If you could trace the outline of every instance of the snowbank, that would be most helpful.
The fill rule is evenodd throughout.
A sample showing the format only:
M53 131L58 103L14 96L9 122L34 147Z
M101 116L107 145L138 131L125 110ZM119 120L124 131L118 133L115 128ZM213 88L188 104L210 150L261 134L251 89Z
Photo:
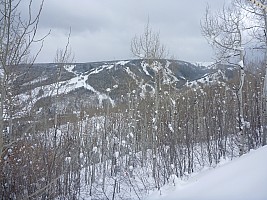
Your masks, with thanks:
M197 175L190 178L186 181L182 181L176 178L172 183L163 187L160 191L156 191L151 194L148 199L151 200L157 199L172 200L176 199L183 200L233 200L267 200L267 146L257 149L230 162L223 163L214 169L205 170Z

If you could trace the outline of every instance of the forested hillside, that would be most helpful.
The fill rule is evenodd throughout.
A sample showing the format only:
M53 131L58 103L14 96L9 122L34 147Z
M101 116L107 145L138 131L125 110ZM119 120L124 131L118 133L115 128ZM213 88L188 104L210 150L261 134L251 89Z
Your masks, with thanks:
M204 66L174 59L168 59L168 51L161 42L159 32L152 31L149 19L142 34L134 36L129 46L136 59L97 62L77 63L73 61L73 54L70 48L72 33L70 28L65 47L57 50L54 61L49 63L35 63L50 32L37 39L39 21L45 0L37 8L33 1L28 1L27 13L20 12L22 1L12 0L0 0L0 157L0 199L145 199L153 191L157 190L161 193L166 184L171 184L178 180L186 180L194 174L208 167L215 167L224 159L232 160L266 144L267 126L267 97L267 57L261 54L257 57L250 51L259 50L265 54L267 42L266 38L267 16L266 2L234 0L228 8L224 7L221 12L213 13L208 6L201 22L202 33L214 50L216 58L212 65ZM36 54L31 54L32 46L36 50L36 44L40 45ZM251 22L249 16L256 16Z
M215 166L223 158L231 159L239 155L240 140L238 115L239 111L237 92L238 78L234 74L228 79L223 72L225 79L221 75L221 81L218 79L212 80L208 75L193 81L189 81L183 87L176 90L170 87L164 87L163 81L157 83L159 88L157 93L147 93L143 95L134 90L125 93L124 101L115 103L108 101L101 105L85 106L86 98L78 95L76 105L72 110L66 108L60 97L52 94L48 95L53 101L50 105L54 105L53 113L50 106L44 107L38 111L29 109L25 116L20 111L21 116L13 126L11 131L6 123L4 139L8 142L4 149L1 162L3 187L2 192L3 197L7 199L11 195L21 198L28 195L32 197L54 198L59 197L65 198L78 197L85 194L97 199L109 197L120 198L144 198L149 190L160 188L169 181L170 176L174 174L178 177L183 178L205 166ZM261 72L254 74L247 72L243 101L245 107L244 118L245 144L245 152L262 145L263 132L262 127L263 116L260 115L262 107ZM67 82L58 88L65 87ZM84 88L81 92L87 92ZM11 120L15 123L15 117ZM31 102L37 101L33 98ZM101 79L97 80L101 83Z

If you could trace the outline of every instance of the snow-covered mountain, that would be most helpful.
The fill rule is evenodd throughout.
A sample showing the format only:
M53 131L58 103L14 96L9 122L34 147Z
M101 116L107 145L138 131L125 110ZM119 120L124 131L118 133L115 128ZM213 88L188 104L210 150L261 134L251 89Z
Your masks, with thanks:
M95 62L87 63L71 63L62 65L53 63L45 64L21 65L15 68L16 76L17 74L16 85L18 99L23 100L26 112L33 109L37 112L42 110L45 106L52 108L56 97L61 106L64 106L65 110L73 110L81 105L92 107L102 106L106 101L114 105L126 101L127 94L134 93L142 99L147 95L152 95L155 91L155 81L157 76L161 85L161 90L165 91L170 89L177 91L184 87L193 87L198 84L211 84L220 80L226 80L233 77L236 73L233 67L218 65L212 68L208 68L198 63L198 66L192 64L187 62L175 60L161 60L149 65L145 60L126 60L122 61Z

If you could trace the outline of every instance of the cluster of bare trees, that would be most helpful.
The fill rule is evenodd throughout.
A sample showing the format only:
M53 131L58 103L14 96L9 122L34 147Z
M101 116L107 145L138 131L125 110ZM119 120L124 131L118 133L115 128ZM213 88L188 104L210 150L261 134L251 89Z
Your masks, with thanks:
M44 111L45 116L42 120L38 121L32 110L21 110L23 102L22 99L18 99L18 90L20 86L16 84L16 79L21 77L17 77L16 69L21 64L26 64L30 67L34 62L39 52L34 56L30 55L31 46L36 42L40 43L40 51L45 37L41 38L36 38L40 16L43 6L44 1L42 1L37 12L32 10L33 4L32 0L28 1L27 18L23 18L19 9L23 1L11 0L0 0L0 7L0 88L1 92L0 117L0 159L1 173L0 177L1 187L0 192L1 199L27 199L39 197L54 199L58 194L58 189L67 195L67 191L72 189L68 186L73 182L75 174L70 175L65 173L74 167L69 165L68 160L69 152L65 150L73 147L75 153L73 145L77 145L71 137L75 137L74 135L61 137L59 133L57 118L57 110L54 119L54 125L53 130L49 129L49 117L46 111ZM65 50L58 51L56 61L63 64L69 56L67 49L68 43ZM31 117L28 126L22 127L19 120L26 116ZM45 128L43 129L41 134L37 132L36 125L37 124L43 123ZM65 183L54 189L54 184L61 181ZM58 68L58 83L60 79L60 65ZM58 90L59 85L54 89Z
M31 14L31 1L29 1L29 18L23 21L17 8L22 1L10 0L0 0L0 87L1 91L0 128L0 195L2 199L53 199L57 198L72 199L89 196L95 199L115 199L135 197L141 199L149 191L155 188L159 189L174 176L185 178L191 173L204 166L214 166L226 157L232 158L253 149L266 144L266 72L266 56L264 64L257 63L259 70L246 71L246 67L255 63L246 62L246 51L252 39L262 46L249 46L253 48L262 48L266 53L266 11L265 7L237 0L230 8L225 8L214 16L208 8L202 23L203 34L214 48L218 61L233 65L233 72L238 65L239 73L230 81L218 81L207 85L201 84L178 91L163 85L163 74L165 69L159 60L166 57L166 50L160 41L159 33L154 33L148 23L143 33L132 40L131 49L134 55L144 60L154 72L154 95L147 94L142 98L134 91L130 91L124 98L126 105L118 105L115 110L108 101L94 114L82 104L68 123L61 124L64 111L59 104L60 100L61 74L63 67L72 61L69 49L69 39L65 48L57 52L55 62L57 62L57 79L54 90L56 95L51 98L56 109L52 117L44 107L40 117L30 109L27 114L28 123L25 129L17 129L14 120L18 118L21 101L17 97L16 74L13 67L23 63L33 64L35 57L29 57L29 51L32 44L43 39L35 40L43 3L35 16ZM255 27L245 23L248 15L255 16Z
M17 99L14 99L17 87L14 83L16 79L15 75L12 71L12 66L16 66L19 64L31 61L32 63L36 57L30 58L29 54L30 52L30 47L35 41L35 37L37 32L37 28L41 11L43 6L43 1L40 8L35 16L31 15L31 10L32 0L29 4L29 14L28 19L22 19L21 14L17 9L20 4L20 1L10 0L0 0L0 10L1 14L0 19L0 24L1 28L0 33L0 67L1 73L0 77L1 93L0 118L0 156L2 153L4 148L4 144L3 140L4 134L6 132L5 136L11 141L13 136L12 129L12 120L15 114L14 108L16 108ZM9 125L9 129L5 131L4 129L4 124L5 120Z
M244 131L245 127L244 118L243 95L243 89L245 77L245 55L246 51L252 51L256 49L260 49L264 51L265 57L264 59L266 64L267 59L266 54L267 50L266 35L267 27L266 4L265 6L266 1L253 1L233 0L230 6L224 7L219 13L212 13L208 7L207 8L205 17L202 22L201 26L203 34L207 39L216 52L217 59L221 61L233 63L234 59L236 65L240 66L240 81L238 91L237 93L239 105L239 119L240 151L241 156L244 152ZM266 125L266 87L267 80L265 75L262 98L265 105L263 106L262 113ZM267 133L266 126L264 126L263 143L265 146L266 142L266 137ZM246 57L247 60L253 60L253 58ZM236 56L239 56L236 62ZM265 74L267 71L265 66Z
M56 197L75 198L87 191L86 195L96 198L106 198L113 199L125 197L129 194L141 197L148 191L154 188L159 188L170 180L170 176L174 174L178 177L185 178L189 174L204 166L214 166L222 159L228 157L233 158L239 154L238 149L239 140L238 133L238 100L236 94L238 79L229 84L222 83L196 88L189 88L180 93L172 94L166 92L159 94L157 124L155 120L155 113L156 109L154 97L148 97L140 100L135 93L128 93L128 108L116 113L110 112L108 104L104 106L102 113L93 117L88 117L87 110L81 108L75 122L59 126L48 126L49 116L43 116L44 122L46 128L25 134L23 138L15 144L9 147L3 155L1 165L1 181L2 189L1 194L5 198L34 198L39 197L51 199ZM262 135L263 117L260 113L262 108L262 85L261 76L249 74L244 84L244 122L247 127L244 132L245 138L245 151L262 145Z

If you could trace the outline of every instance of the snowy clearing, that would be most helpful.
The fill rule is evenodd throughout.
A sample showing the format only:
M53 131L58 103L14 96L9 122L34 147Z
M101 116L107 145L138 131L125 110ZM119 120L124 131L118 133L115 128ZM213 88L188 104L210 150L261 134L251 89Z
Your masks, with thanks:
M186 181L182 181L177 178L173 178L173 180L158 191L154 191L149 197L148 200L161 199L175 200L174 199L184 200L182 199L191 200L199 199L198 200L248 200L267 200L267 145L257 150L253 150L249 153L230 162L223 161L214 169L208 169L204 170L198 174L193 176Z

